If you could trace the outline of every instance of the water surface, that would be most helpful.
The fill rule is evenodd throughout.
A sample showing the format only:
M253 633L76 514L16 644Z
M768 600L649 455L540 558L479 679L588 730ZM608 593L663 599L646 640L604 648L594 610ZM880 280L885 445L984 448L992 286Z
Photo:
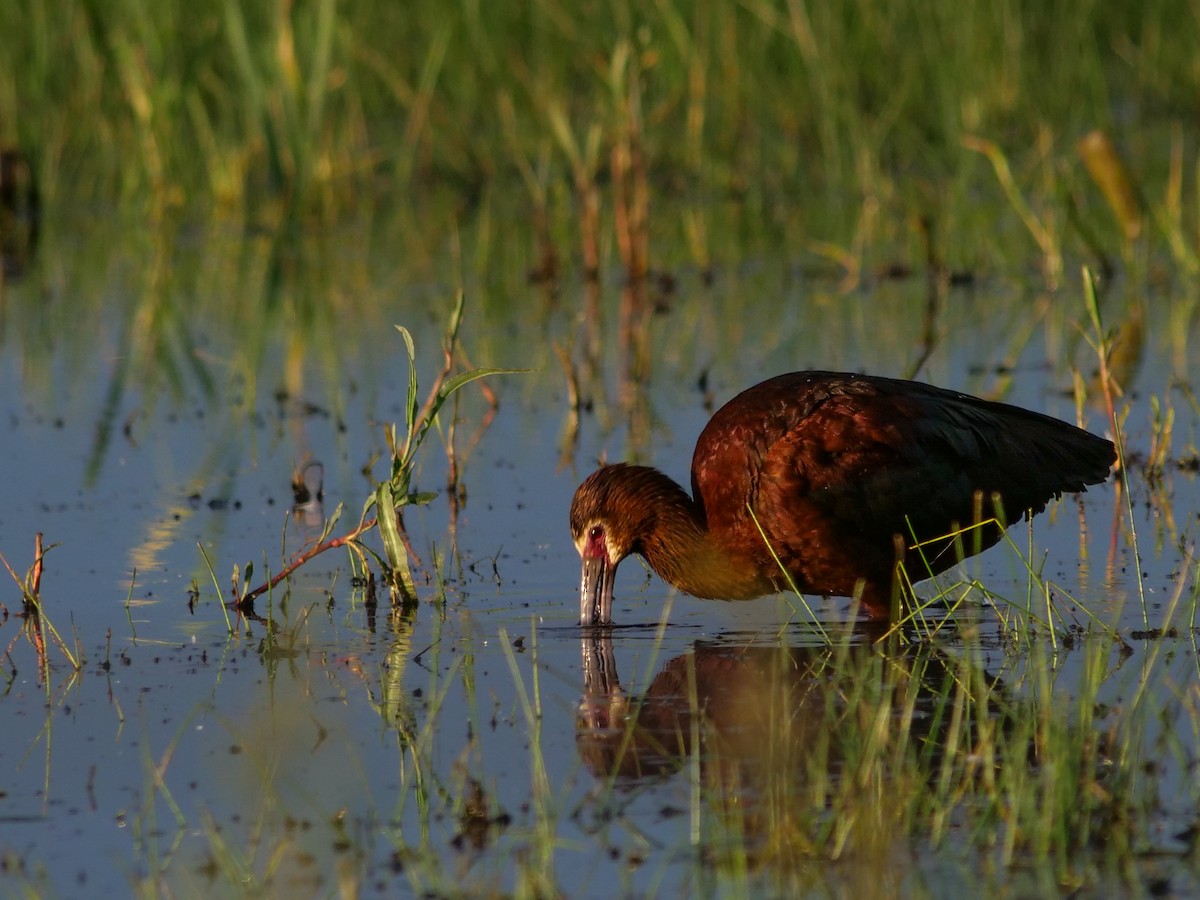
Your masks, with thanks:
M103 235L52 234L37 268L4 289L8 320L0 375L8 424L0 550L19 575L30 565L37 531L49 545L40 592L49 618L81 666L51 643L46 671L22 629L18 591L7 591L1 848L7 887L68 896L128 891L275 895L556 893L591 896L806 890L840 895L866 890L945 893L954 884L1050 888L1055 876L1043 868L1009 870L952 835L914 845L900 829L842 848L773 842L769 799L779 772L801 773L783 787L801 794L824 772L837 782L844 760L817 745L824 715L855 708L852 692L912 691L909 716L937 718L937 672L969 670L1019 696L1040 691L1033 669L1051 671L1065 701L1089 665L1106 659L1114 707L1146 687L1163 695L1168 713L1144 746L1163 750L1163 796L1135 883L1197 888L1187 857L1195 781L1173 764L1193 753L1195 660L1190 635L1195 478L1171 467L1157 483L1131 473L1132 516L1112 483L1065 501L960 572L1020 607L1030 595L1030 565L1072 596L1059 610L1081 639L1043 652L1012 645L989 608L972 602L954 628L919 646L872 644L872 635L849 630L848 650L830 651L801 604L778 597L736 605L683 598L627 561L618 580L617 629L601 640L576 628L578 563L565 520L573 488L598 458L638 457L686 483L691 447L711 407L770 374L813 366L903 375L920 355L924 284L884 280L842 295L830 281L802 273L787 255L721 269L712 284L684 269L650 321L654 368L625 409L615 318L617 286L601 288L600 365L573 445L566 375L554 346L579 364L586 286L565 282L554 295L516 270L470 283L463 343L472 364L531 368L495 380L498 414L461 465L461 504L450 504L441 431L422 452L417 484L442 496L405 518L418 557L419 607L371 609L343 550L324 554L256 606L264 621L237 621L230 636L200 545L227 596L232 568L253 563L255 582L316 530L288 518L292 466L310 457L325 464L324 513L346 504L340 529L351 525L386 462L382 425L400 419L407 371L395 322L414 330L423 384L439 364L440 330L454 299L450 283L406 281L357 253L361 234L351 227L321 244L321 262L261 281L255 251L206 234L168 249L176 283L148 287L143 269L103 256ZM1080 289L1047 296L984 278L946 295L936 345L919 377L1075 420L1072 369L1091 377ZM1160 395L1192 373L1178 331L1151 313L1131 396ZM465 448L487 405L468 387L458 412L457 446ZM1130 446L1146 454L1153 434L1146 402L1135 404L1126 424ZM810 598L822 628L846 636L847 601ZM1178 590L1177 636L1155 641L1131 636L1161 622ZM1079 878L1100 885L1130 877L1088 857L1079 862ZM1177 401L1176 458L1195 435L1195 409ZM755 730L775 700L799 730ZM1131 525L1138 533L1145 605L1131 548ZM1102 409L1084 406L1089 428L1107 430ZM736 816L712 798L740 798ZM1125 635L1122 647L1096 621ZM1105 302L1119 312L1119 285Z

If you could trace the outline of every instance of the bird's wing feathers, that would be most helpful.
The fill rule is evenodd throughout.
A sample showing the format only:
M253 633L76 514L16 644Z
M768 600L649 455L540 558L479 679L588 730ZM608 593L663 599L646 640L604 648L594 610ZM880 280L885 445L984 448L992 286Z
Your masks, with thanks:
M1064 490L1077 490L1106 478L1113 451L1109 442L1040 414L920 384L872 377L808 372L779 376L748 390L719 411L699 439L693 464L693 484L698 502L722 515L745 515L746 497L722 499L726 482L752 483L751 504L766 511L812 507L861 533L942 535L956 522L967 524L977 513L975 493L1002 495L1007 516L1013 520L1029 509L1036 511ZM741 470L741 477L729 479L727 474ZM989 502L983 516L993 514Z

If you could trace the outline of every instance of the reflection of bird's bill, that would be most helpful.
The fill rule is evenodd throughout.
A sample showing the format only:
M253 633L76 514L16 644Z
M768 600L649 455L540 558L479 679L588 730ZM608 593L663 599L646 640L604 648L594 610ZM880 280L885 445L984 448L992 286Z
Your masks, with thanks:
M602 696L608 694L615 689L619 689L619 685L610 631L598 630L581 638L581 666L584 676L584 689L586 694Z
M577 728L583 731L605 730L613 727L624 719L628 711L628 699L619 683L610 633L606 631L585 636L581 640L581 666L584 676L584 694L579 703Z

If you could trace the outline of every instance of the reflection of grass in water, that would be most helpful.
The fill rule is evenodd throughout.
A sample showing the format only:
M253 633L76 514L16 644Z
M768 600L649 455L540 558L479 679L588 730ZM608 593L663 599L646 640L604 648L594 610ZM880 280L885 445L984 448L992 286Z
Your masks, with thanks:
M1166 797L1157 797L1157 775L1146 775L1147 723L1163 713L1187 725L1188 715L1143 692L1128 709L1112 709L1102 697L1112 690L1114 651L1106 639L1086 641L1080 682L1068 687L1059 683L1060 662L1041 640L1023 658L1005 657L999 676L984 668L995 650L964 634L945 653L930 643L905 652L896 644L881 650L827 649L797 679L796 664L783 650L770 678L761 669L741 678L727 666L721 694L697 695L695 663L685 690L692 732L677 737L691 752L680 760L680 776L692 782L692 847L695 884L721 884L738 892L782 894L823 883L828 888L907 883L935 876L913 849L947 860L973 861L964 883L982 886L1004 881L1014 865L1043 887L1138 883L1140 848L1151 839ZM1161 668L1140 674L1137 685L1159 682L1169 674ZM642 823L626 824L635 847ZM1170 740L1153 754L1161 762ZM659 733L654 746L673 743Z
M435 247L461 231L464 259L481 260L466 284L482 310L471 338L472 353L486 364L510 362L510 328L552 339L523 341L523 365L557 374L552 342L574 343L574 307L596 291L599 337L611 347L615 326L606 312L620 300L610 285L561 286L562 299L530 321L518 247L528 240L521 201L508 194L490 198L485 216L464 222L453 214L453 196L444 193L426 208L389 211L370 221L293 237L269 224L248 234L216 222L193 233L172 226L150 230L136 223L108 230L76 252L67 234L49 233L43 245L47 256L65 261L52 286L70 308L70 329L32 303L14 304L10 334L35 401L52 407L80 383L91 385L98 367L107 383L88 464L89 477L100 477L123 440L138 445L163 427L155 411L187 409L196 394L210 422L203 461L181 481L205 491L235 492L244 459L258 452L256 415L278 416L298 459L323 419L342 424L351 390L361 391L369 408L382 382L391 387L385 343L370 339L398 320L410 325L420 347L435 335L433 307L450 304L440 289L434 298L410 285L435 282L462 264ZM655 374L688 383L710 367L722 396L765 373L808 365L904 372L912 363L923 291L909 282L874 282L868 295L843 295L818 275L793 284L791 249L779 235L749 237L732 227L714 236L712 249L731 262L716 286L666 299L667 314L652 316L644 328L656 349ZM1023 296L989 293L986 308L967 302L945 303L938 320L942 350L920 377L943 381L947 357L969 356L978 368L961 387L996 398L1010 378L990 371L1034 364L1043 347L1059 377L1072 356L1056 350L1077 344L1077 304L1040 300L1031 314ZM405 247L394 271L382 272L366 247ZM584 384L585 402L603 409L603 377ZM674 256L678 240L667 237L656 245ZM65 361L66 385L54 373L56 355ZM721 219L749 214L721 209ZM986 330L990 340L977 344L975 335ZM1174 342L1188 328L1172 327ZM748 371L747 346L755 348Z
M529 667L532 684L527 688L506 629L498 629L501 645L514 684L529 740L530 756L529 760L530 790L533 823L520 853L517 884L517 893L527 896L551 896L558 893L555 873L554 852L559 846L557 817L563 801L556 797L548 775L542 749L543 710L541 700L536 623L531 619L531 643L529 649Z

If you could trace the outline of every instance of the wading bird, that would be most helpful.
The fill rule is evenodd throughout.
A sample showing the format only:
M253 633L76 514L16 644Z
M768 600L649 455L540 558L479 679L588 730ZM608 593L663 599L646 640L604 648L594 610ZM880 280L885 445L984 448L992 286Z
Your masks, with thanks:
M1049 416L920 383L872 376L812 371L780 375L747 389L717 411L698 438L691 465L692 495L655 468L623 464L606 465L589 475L576 491L570 510L571 533L582 559L580 622L583 626L611 624L615 573L623 558L638 553L661 578L684 592L703 599L750 599L794 587L802 593L861 597L864 611L877 617L889 615L898 563L920 578L935 574L996 543L1004 532L992 516L1037 514L1052 498L1106 481L1116 456L1112 442ZM956 539L945 536L973 524L979 525Z

